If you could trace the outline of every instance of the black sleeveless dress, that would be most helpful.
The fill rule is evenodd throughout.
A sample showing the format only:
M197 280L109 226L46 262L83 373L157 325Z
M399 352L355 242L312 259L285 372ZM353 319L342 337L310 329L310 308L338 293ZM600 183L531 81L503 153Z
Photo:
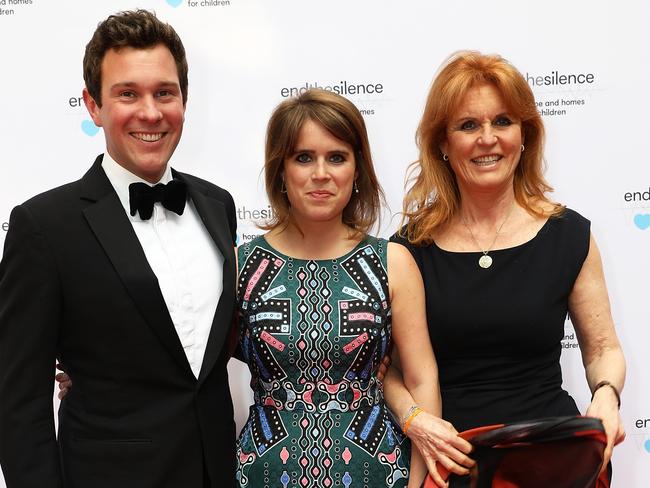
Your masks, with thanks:
M444 416L459 431L485 425L580 413L574 401L562 387L562 376L559 362L569 295L589 250L590 221L568 208L561 216L550 218L531 241L509 249L489 251L494 263L486 270L477 265L481 252L448 252L434 245L415 247L396 235L392 240L406 246L414 257L424 280L429 333L438 364Z

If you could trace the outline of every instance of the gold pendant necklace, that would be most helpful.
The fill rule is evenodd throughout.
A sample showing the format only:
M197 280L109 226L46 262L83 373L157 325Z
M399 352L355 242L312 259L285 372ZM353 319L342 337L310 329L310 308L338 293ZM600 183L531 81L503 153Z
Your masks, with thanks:
M515 205L513 203L506 217L501 224L497 230L493 240L489 247L485 251L482 247L478 241L473 233L471 228L465 219L463 217L462 222L469 232L477 247L481 250L482 254L478 261L479 266L484 269L488 268L492 265L493 261L492 257L488 255L495 243L501 230L511 215Z

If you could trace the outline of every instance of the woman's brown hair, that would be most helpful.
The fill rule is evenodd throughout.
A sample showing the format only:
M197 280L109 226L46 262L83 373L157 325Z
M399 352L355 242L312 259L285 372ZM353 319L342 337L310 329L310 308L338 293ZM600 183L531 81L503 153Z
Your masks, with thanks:
M353 148L357 172L356 185L358 192L353 192L349 201L343 212L342 222L359 233L367 233L379 217L383 194L373 167L366 126L361 114L354 104L345 98L332 92L320 89L309 89L297 96L281 103L275 109L268 123L266 136L264 173L267 195L274 214L271 220L259 227L269 230L288 225L291 219L290 203L283 189L283 172L285 160L293 154L301 129L306 121L310 120L320 125L336 138L349 144Z

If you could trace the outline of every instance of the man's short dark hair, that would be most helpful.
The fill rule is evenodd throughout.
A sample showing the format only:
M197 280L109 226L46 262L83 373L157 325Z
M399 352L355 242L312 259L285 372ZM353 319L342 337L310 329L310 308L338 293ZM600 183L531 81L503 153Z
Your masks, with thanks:
M124 11L110 16L99 24L86 48L83 63L83 75L87 90L96 103L101 107L101 84L102 80L101 65L107 51L111 49L119 49L125 47L140 49L152 48L157 45L161 44L168 48L174 58L177 71L184 104L187 100L188 80L188 68L184 46L180 38L176 32L170 25L159 20L155 14L146 10L139 9L132 11Z

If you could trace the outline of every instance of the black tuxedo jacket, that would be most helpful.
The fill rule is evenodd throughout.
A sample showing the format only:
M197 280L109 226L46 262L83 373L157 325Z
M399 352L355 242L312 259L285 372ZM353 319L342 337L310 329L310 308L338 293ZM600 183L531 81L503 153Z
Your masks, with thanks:
M234 203L228 192L203 180L179 172L173 175L187 183L189 194L206 228L224 256L223 291L215 314L199 378L194 377L165 304L155 276L125 212L101 166L101 155L82 179L30 199L12 211L0 273L0 459L8 488L82 487L87 488L203 488L206 472L214 488L234 485L235 431L226 367L228 359L227 339L235 302L236 266L233 252L236 223ZM58 441L55 436L52 397L55 359L60 360L73 380L73 388L60 405Z

